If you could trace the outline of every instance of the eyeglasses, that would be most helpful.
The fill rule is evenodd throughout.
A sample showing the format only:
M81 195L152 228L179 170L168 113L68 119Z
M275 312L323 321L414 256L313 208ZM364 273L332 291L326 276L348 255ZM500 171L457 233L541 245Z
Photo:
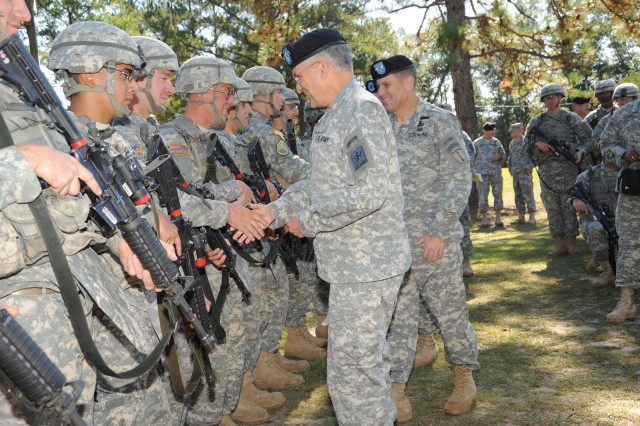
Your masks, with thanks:
M126 69L115 69L115 71L119 73L125 80L129 82L133 82L135 78L134 76L134 72L132 70Z
M319 63L319 61L316 61L308 66L298 74L293 74L293 77L296 82L297 83L299 84L303 73L314 65Z
M215 86L214 86L210 89L216 92L224 94L225 98L225 100L230 100L231 98L236 96L236 89L234 88L227 91L226 91L215 89Z

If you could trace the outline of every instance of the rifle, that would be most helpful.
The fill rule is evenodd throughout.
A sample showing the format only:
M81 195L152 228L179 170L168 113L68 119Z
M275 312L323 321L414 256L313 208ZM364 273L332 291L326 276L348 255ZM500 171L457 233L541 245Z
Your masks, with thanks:
M616 230L615 223L615 218L609 207L605 204L601 204L599 205L592 195L587 191L582 182L578 182L569 189L569 195L582 201L586 204L590 215L601 224L608 236L609 252L609 262L611 263L614 274L616 270L616 266L615 247L618 241L619 237Z
M539 127L540 122L531 130L538 136L551 146L553 154L557 157L561 157L563 158L572 164L580 171L581 169L581 160L579 163L574 157L569 150L568 144L564 141L559 141L555 138L552 138L541 129Z
M129 172L132 161L117 154L112 159L106 147L99 141L88 139L79 131L38 66L26 50L17 34L6 38L0 45L0 56L4 59L0 64L1 77L15 86L25 100L42 108L61 132L69 145L71 154L86 168L91 172L103 192L99 197L83 185L82 191L89 199L91 203L89 217L104 235L111 235L119 230L145 269L149 271L155 285L164 290L167 300L174 305L193 328L204 349L210 352L214 349L213 338L202 325L183 296L185 290L191 285L192 277L181 277L177 268L171 261L155 233L147 221L139 215L135 207L148 201L150 197L143 184L139 183ZM137 194L135 204L129 196L133 192ZM133 179L134 191L129 186Z
M287 119L286 124L286 135L288 144L291 150L294 155L298 155L297 146L297 141L295 131L295 122L291 119Z
M44 413L49 421L52 415L57 421L76 426L87 426L75 409L79 397L84 386L84 382L76 382L68 383L63 374L38 345L26 332L18 322L13 319L5 309L0 309L0 368L2 375L10 387L30 411ZM71 388L71 395L62 389L69 384Z

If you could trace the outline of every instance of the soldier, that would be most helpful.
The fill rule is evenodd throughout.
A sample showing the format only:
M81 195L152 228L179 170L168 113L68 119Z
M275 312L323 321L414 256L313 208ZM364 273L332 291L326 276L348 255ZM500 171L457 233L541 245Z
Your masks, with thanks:
M571 110L575 113L582 119L584 120L589 113L590 109L590 104L591 98L577 96L573 98L571 106Z
M479 210L482 215L481 227L488 227L488 220L487 215L489 190L491 189L494 199L495 221L495 226L499 228L503 226L500 216L503 208L502 189L503 182L501 171L501 162L506 158L506 154L500 141L494 137L496 125L495 123L485 123L483 127L484 135L473 142L475 150L474 169L473 176L477 175L481 176L480 189L480 201Z
M389 115L397 139L405 207L404 214L410 239L414 241L411 268L407 279L419 292L428 316L420 319L419 344L423 346L431 335L440 327L447 360L453 366L456 378L454 391L444 407L446 413L456 415L469 412L477 393L471 370L479 368L477 357L478 353L473 328L469 320L464 283L462 279L462 252L460 244L463 232L459 219L466 206L471 186L471 174L461 129L455 116L420 99L416 92L416 68L409 58L399 55L375 62L370 68L378 89L378 95ZM398 408L398 422L410 420L408 414L402 420L400 414L410 413L410 405L394 378L399 378L402 389L408 378L413 360L412 345L415 341L416 330L411 317L415 315L415 310L403 302L403 297L412 297L411 290L401 290L388 336L392 365L393 396ZM408 336L412 336L414 340L408 342Z
M314 107L327 106L327 111L314 130L312 148L313 170L308 178L294 185L275 202L268 206L255 206L259 214L275 221L274 227L288 222L289 231L298 236L315 237L314 244L320 277L331 283L328 314L325 321L330 327L327 363L327 382L338 422L345 425L368 424L391 424L397 415L391 396L389 367L384 358L387 332L403 276L410 264L410 250L402 215L403 204L399 168L394 137L386 114L379 101L360 86L354 79L350 48L340 33L332 28L311 31L294 43L289 43L283 50L283 58L292 69L298 93L304 93Z
M541 197L548 215L550 232L555 242L555 249L548 254L552 257L556 257L568 254L574 255L580 253L576 245L576 237L578 233L578 223L575 212L566 202L568 190L574 183L578 173L577 168L560 155L554 155L554 149L549 143L554 139L565 144L570 155L579 163L590 147L591 128L574 113L560 109L560 102L566 95L563 88L558 84L552 83L542 87L539 100L545 104L546 112L535 116L528 124L525 135L525 146L531 153L534 164L538 164L538 171L541 182Z
M305 132L301 138L301 143L299 147L299 156L309 162L311 161L310 156L310 144L312 140L312 134L315 126L324 114L326 108L322 107L312 108L310 102L306 101L303 111L303 119L307 126Z
M600 222L593 217L584 201L570 195L568 201L580 216L581 231L594 257L595 261L602 269L602 274L593 282L593 287L605 287L615 283L615 277L610 260L610 250L609 237L607 231ZM577 182L583 185L587 193L591 195L599 207L603 208L604 212L611 216L612 225L615 221L615 212L618 196L615 191L618 169L615 162L604 160L601 163L588 169L578 176Z
M616 88L613 95L613 99L617 106L621 107L636 100L640 95L638 88L634 83L621 83ZM610 113L602 117L593 131L592 138L592 149L599 151L601 151L600 140L602 134L611 116L615 111L613 108Z
M599 100L599 105L597 109L589 113L584 119L589 125L594 130L598 123L604 116L612 113L616 109L613 102L613 95L616 85L614 80L610 79L606 79L597 82L595 89L595 97Z
M615 284L621 291L620 299L615 309L607 315L607 321L617 323L634 318L636 311L634 300L634 290L640 287L640 272L638 267L640 248L640 219L637 213L640 208L640 177L640 148L638 144L638 140L640 117L640 104L637 100L622 107L612 115L610 120L602 135L601 142L604 159L615 162L622 169L619 175L617 189L619 196L616 211L616 228L619 236L618 245L619 249L616 261L617 266Z
M518 122L511 125L509 132L512 138L509 147L509 156L507 162L507 166L513 178L513 186L515 194L515 202L518 213L518 219L511 223L515 225L521 225L525 224L525 214L528 210L529 216L528 223L536 225L535 213L536 211L536 205L534 196L532 175L533 165L531 158L525 148L523 135L524 131L524 125Z

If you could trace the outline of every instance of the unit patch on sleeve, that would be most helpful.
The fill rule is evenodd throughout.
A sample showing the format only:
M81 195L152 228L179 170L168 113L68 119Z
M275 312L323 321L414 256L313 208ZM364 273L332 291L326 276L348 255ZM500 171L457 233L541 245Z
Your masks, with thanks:
M284 156L288 155L289 151L289 147L286 141L280 138L279 139L276 145L276 151L279 155Z
M370 167L372 158L361 131L360 130L348 137L346 145L347 152L350 162L350 166L355 174L360 174Z
M177 155L181 155L190 156L190 148L188 145L174 142L169 144L169 148L171 153Z
M439 145L442 155L451 166L456 167L467 164L469 160L464 144L461 131L451 131L446 133L440 138Z

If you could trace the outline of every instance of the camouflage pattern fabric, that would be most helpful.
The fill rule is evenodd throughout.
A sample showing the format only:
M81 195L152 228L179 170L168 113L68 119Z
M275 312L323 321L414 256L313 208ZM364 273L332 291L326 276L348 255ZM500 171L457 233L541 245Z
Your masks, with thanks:
M509 145L509 155L507 163L508 168L513 178L513 183L515 198L516 210L520 213L531 213L536 211L536 205L533 190L533 182L531 174L534 166L529 155L524 142L524 136L511 141Z
M469 207L469 201L465 207L465 209L459 219L459 220L463 228L463 236L461 242L461 249L462 249L464 258L471 258L473 255L473 243L472 243L470 227L471 223L471 215ZM475 148L471 139L466 132L462 131L463 138L469 158L469 168L470 172L474 170L475 152Z
M484 213L488 211L488 199L490 188L494 197L494 211L501 211L503 208L502 189L503 185L503 181L501 173L501 162L507 156L500 141L495 138L488 140L483 137L475 140L474 145L476 153L474 161L475 173L482 175L482 182L478 183L479 195L479 212ZM490 157L496 153L500 154L501 159L497 161L492 160Z
M392 383L407 383L412 370L416 351L419 307L419 297L416 282L409 279L409 272L406 272L398 293L397 301L389 328L387 332L387 344L389 348L390 378Z
M550 233L552 237L578 236L578 222L575 212L566 202L568 190L575 182L578 174L577 169L563 158L550 153L542 153L537 147L533 146L535 142L542 139L535 135L535 130L538 126L548 136L564 142L569 146L569 150L572 154L579 150L585 153L589 151L591 135L591 128L576 114L562 109L556 116L550 116L546 112L536 116L528 123L524 138L526 148L531 150L534 162L538 164L538 171L541 181L541 197L548 216Z
M640 259L640 217L637 213L640 208L640 197L620 193L616 213L616 228L619 236L618 247L616 278L616 287L640 288L640 271L638 267ZM637 100L622 107L614 113L602 135L601 142L604 158L611 161L615 161L623 170L627 168L635 170L640 169L640 162L629 164L623 157L625 153L640 144L640 102Z
M584 121L593 129L594 131L601 119L617 110L616 106L606 109L601 106L603 105L599 105L598 108L592 111L585 117Z

